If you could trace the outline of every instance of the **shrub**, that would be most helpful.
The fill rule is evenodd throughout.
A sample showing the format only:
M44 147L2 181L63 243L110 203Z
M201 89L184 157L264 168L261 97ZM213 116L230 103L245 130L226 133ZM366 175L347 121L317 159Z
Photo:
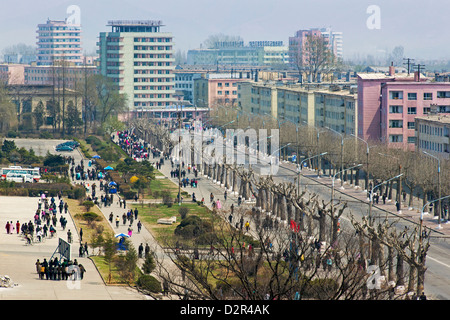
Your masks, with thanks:
M95 221L101 221L102 219L99 215L93 212L87 212L82 215L82 218L89 223L91 223Z
M187 207L181 206L178 211L181 217L181 219L185 219L189 211L189 208Z
M81 204L85 207L87 213L94 205L95 205L93 201L85 201Z
M153 293L161 293L162 289L161 284L157 279L150 275L143 274L138 278L137 283L136 283L139 289L145 291Z

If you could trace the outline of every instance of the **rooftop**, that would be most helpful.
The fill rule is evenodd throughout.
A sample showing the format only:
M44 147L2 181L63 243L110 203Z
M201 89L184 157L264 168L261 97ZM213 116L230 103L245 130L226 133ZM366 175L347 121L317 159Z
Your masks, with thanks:
M163 26L162 21L160 20L109 20L107 26Z
M428 121L437 122L445 124L450 124L450 116L447 114L428 114L430 115L414 117L418 120L423 120Z

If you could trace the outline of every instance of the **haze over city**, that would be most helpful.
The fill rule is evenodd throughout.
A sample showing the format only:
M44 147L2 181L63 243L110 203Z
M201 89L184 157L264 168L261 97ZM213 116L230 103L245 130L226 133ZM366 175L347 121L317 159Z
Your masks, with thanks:
M165 26L162 30L173 33L176 50L185 51L196 48L211 35L221 33L228 35L239 36L246 42L256 40L274 40L288 42L288 38L301 29L329 27L344 34L344 59L350 59L357 55L382 55L393 50L396 46L403 46L405 55L417 59L446 59L450 54L450 45L442 40L441 31L446 22L445 12L450 11L450 2L441 0L422 1L414 0L386 1L349 0L343 1L328 0L308 1L279 0L275 1L261 0L231 0L226 3L206 0L185 1L181 0L171 0L158 2L145 0L112 1L66 1L56 0L40 1L23 0L15 2L4 2L0 14L2 25L0 36L2 40L0 49L19 43L36 46L36 26L48 20L63 20L69 15L65 12L70 5L76 5L81 9L82 41L83 50L89 54L94 54L97 49L96 43L100 32L110 30L106 25L109 19L140 19L161 20ZM379 7L379 28L369 29L366 22L372 15L366 10L372 5Z

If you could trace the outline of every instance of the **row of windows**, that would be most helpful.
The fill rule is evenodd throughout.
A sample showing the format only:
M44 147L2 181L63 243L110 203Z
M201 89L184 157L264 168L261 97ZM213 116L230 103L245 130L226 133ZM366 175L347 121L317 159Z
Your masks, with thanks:
M449 135L449 128L447 127L436 127L423 124L420 124L419 127L419 132L422 133L430 135L439 136L443 136L448 137Z
M134 105L136 107L142 107L151 106L149 107L156 106L169 106L172 104L169 102L135 102Z
M172 50L172 47L170 46L134 46L134 50L157 50L162 51L164 50L168 51Z
M160 83L165 82L172 82L172 79L170 78L134 78L134 82L136 83L147 82L156 82Z
M142 66L146 67L157 66L170 66L173 64L170 62L154 62L145 61L141 62L134 62L134 66Z
M142 58L147 59L160 58L171 58L171 54L134 54L134 58Z
M134 86L134 90L144 90L146 91L151 90L157 90L158 86ZM168 89L166 90L170 90L173 88L170 86L164 86Z
M220 90L216 93L219 95L222 95L223 93L224 92ZM230 91L224 91L225 95L229 95L230 93ZM232 91L233 96L234 95L237 95L237 91Z
M449 145L447 144L438 143L424 140L419 139L419 147L422 149L431 150L429 151L444 152L449 153Z
M403 99L403 91L390 91L389 94L389 98L392 99ZM450 91L437 91L437 98L450 98ZM417 100L417 93L407 93L407 99L412 101ZM423 93L423 100L432 100L433 98L433 93L431 93L425 92L427 93Z
M137 98L152 98L150 99L156 98L160 98L158 99L165 98L170 98L170 94L135 94L134 97Z
M171 42L172 39L170 38L161 38L163 37L157 38L143 38L135 37L134 40L134 42Z
M396 105L392 105L390 106L389 107L389 113L392 114L403 114L403 106ZM417 114L417 107L408 107L407 110L407 114ZM431 110L431 108L429 107L424 107L423 110L423 114L428 114ZM445 108L444 108L444 110L448 110ZM444 107L446 106L442 106Z
M389 135L389 142L392 143L399 143L403 142L403 135ZM407 141L407 142L411 144L415 144L416 140L416 137L414 136L408 136Z
M139 69L134 71L134 74L171 74L171 70L139 70Z

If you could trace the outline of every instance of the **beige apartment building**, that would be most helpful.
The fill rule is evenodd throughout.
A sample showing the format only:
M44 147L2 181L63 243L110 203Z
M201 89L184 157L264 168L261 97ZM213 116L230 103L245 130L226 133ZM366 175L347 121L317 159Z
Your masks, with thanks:
M318 127L328 127L339 132L346 134L355 134L357 130L357 98L356 90L348 86L328 85L318 85L302 86L299 84L290 84L277 81L268 81L260 82L249 81L238 84L238 104L244 112L251 114L268 115L280 120L287 120L302 125L306 123Z
M425 151L433 155L443 159L450 159L450 140L449 136L450 132L450 116L443 114L429 114L428 116L415 117L415 126L416 148L419 152Z

